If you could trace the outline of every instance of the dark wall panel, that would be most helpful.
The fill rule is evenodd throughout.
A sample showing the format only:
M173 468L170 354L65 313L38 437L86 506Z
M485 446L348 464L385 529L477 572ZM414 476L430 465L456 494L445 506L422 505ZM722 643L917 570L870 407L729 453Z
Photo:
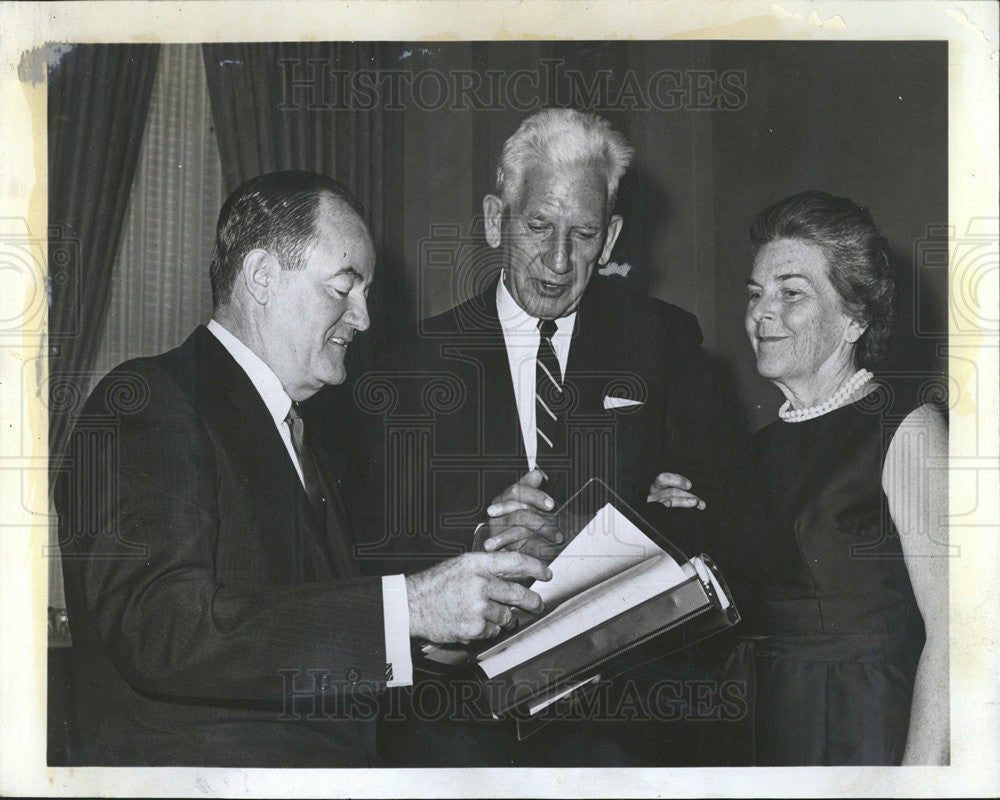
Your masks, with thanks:
M713 115L712 158L714 165L715 251L717 351L736 370L745 405L756 425L771 419L780 394L756 375L742 329L745 278L749 271L745 231L754 215L770 203L796 191L813 188L849 197L869 207L892 248L897 264L901 314L888 369L945 369L935 350L944 342L946 280L942 270L915 269L914 253L933 226L947 221L947 44L932 42L827 43L731 43L713 44L713 63L717 69L739 68L747 73L747 103L741 110Z

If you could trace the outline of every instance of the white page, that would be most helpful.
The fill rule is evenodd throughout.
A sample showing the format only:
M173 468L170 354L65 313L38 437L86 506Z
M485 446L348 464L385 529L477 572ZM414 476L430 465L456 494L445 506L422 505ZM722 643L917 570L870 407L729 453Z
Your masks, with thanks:
M487 676L492 677L553 648L688 579L689 575L668 555L662 552L658 555L641 562L572 598L542 619L481 654L477 660Z
M485 672L490 677L545 651L659 593L682 582L695 574L690 564L680 565L610 503L600 509L590 521L550 565L553 576L549 582L537 581L530 587L544 599L550 614L481 654L478 660ZM609 594L605 581L615 586Z
M529 587L543 598L547 612L551 612L567 600L656 555L665 555L663 550L611 504L607 503L599 510L549 566L554 577L548 582L536 581ZM468 656L468 651L452 645L441 646L428 643L423 646L423 654L431 660L443 664L458 664ZM515 613L522 626L537 624L535 615L515 609ZM498 651L520 635L515 634L482 654L481 658ZM684 578L694 574L689 565L684 564ZM669 561L679 570L674 559Z
M536 581L530 588L541 596L549 611L567 599L646 559L665 552L609 502L599 510L590 521L549 566L552 573L552 579L546 582Z

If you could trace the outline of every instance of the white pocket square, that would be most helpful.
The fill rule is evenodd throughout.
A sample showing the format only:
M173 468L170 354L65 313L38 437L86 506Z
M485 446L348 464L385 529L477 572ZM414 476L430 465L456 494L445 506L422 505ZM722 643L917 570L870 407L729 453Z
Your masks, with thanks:
M643 405L642 401L625 398L609 396L604 396L603 406L605 410L620 408L631 408Z

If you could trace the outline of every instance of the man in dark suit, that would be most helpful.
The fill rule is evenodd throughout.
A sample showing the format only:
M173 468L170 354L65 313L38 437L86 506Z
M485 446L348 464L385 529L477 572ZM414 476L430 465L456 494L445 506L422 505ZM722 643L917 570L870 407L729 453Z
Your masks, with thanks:
M124 363L99 383L81 412L57 495L68 610L73 638L75 706L80 763L87 765L340 766L373 764L374 693L410 681L410 635L448 643L496 635L516 606L538 610L540 598L511 579L546 578L546 567L522 553L473 554L406 576L360 577L342 497L326 461L311 444L297 405L322 387L345 380L344 355L355 333L369 327L366 296L374 274L375 251L359 203L332 179L296 171L254 177L230 196L219 215L216 256L211 266L214 318L173 351Z
M607 264L624 221L614 210L617 187L632 154L623 137L597 116L563 109L542 111L526 120L504 146L497 174L497 193L483 199L486 241L499 255L501 274L484 293L426 322L382 348L385 369L365 376L354 390L357 401L375 419L367 459L370 499L361 505L365 530L379 537L362 549L373 564L395 569L469 550L485 504L489 502L491 546L542 552L558 537L550 512L590 478L600 478L684 551L703 546L708 514L720 492L720 472L733 427L720 384L700 347L701 333L694 315L630 290L621 278L595 275L598 267ZM657 763L655 755L632 756L611 737L643 737L638 728L590 725L587 743L550 728L518 748L486 727L423 721L415 701L404 723L392 712L383 728L383 752L402 765L470 765L576 763L581 765ZM646 502L655 478L659 497L675 506L672 512Z

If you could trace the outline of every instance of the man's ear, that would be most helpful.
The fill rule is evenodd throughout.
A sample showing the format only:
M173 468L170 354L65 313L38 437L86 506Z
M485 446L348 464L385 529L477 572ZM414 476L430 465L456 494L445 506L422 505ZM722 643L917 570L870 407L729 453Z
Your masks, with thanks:
M609 261L614 247L623 227L623 216L615 214L610 218L607 229L605 243L599 259L599 264L603 266Z
M867 329L868 323L864 321L852 319L848 324L844 334L844 340L850 344L856 344Z
M500 197L488 193L483 199L483 207L485 222L485 234L488 245L494 249L500 247L502 235L502 224L504 205Z
M274 257L265 250L257 248L247 253L243 260L241 274L248 291L257 303L263 305L267 303L271 293L279 277L280 265Z

